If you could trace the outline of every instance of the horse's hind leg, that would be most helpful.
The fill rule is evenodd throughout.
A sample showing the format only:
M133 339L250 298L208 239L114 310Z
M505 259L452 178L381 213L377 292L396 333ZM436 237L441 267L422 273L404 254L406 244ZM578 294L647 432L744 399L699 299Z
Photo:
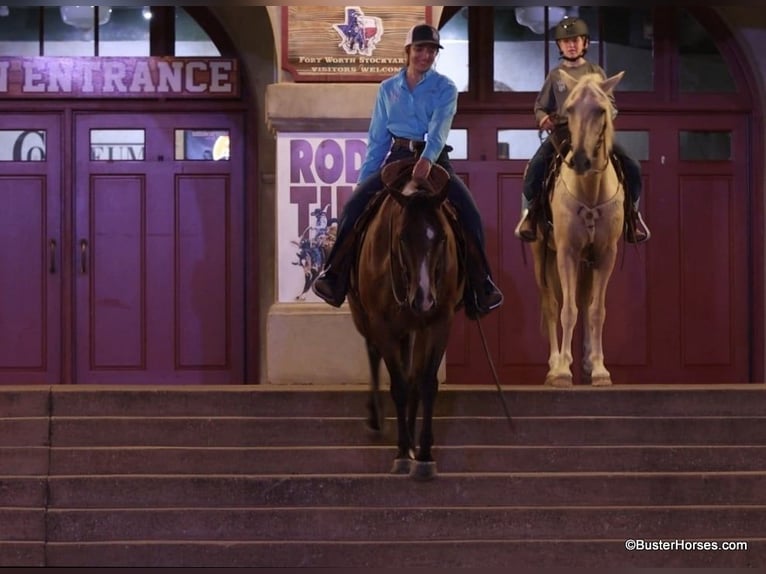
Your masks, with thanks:
M367 425L369 429L377 433L382 430L384 417L383 410L379 388L380 368L381 356L377 348L369 340L366 344L371 381L367 405L368 412Z

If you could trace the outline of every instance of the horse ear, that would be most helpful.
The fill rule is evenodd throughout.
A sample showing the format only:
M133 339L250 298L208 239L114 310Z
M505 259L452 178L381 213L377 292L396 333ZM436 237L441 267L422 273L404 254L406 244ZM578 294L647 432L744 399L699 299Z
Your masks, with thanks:
M412 171L415 162L415 158L406 158L400 160L394 161L385 165L381 171L381 178L385 187L392 189L400 189L403 183L411 178Z
M601 83L601 87L605 93L609 94L619 83L623 77L625 72L621 70L620 72L612 76L605 80Z

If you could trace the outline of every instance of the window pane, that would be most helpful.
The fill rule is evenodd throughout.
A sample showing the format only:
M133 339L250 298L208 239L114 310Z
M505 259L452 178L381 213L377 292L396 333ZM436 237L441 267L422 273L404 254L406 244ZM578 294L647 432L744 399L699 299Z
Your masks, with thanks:
M113 7L110 20L99 28L99 56L117 56L146 57L150 55L150 42L149 33L150 19L144 16L152 14L147 6L146 13L143 7Z
M685 10L681 10L679 19L680 91L685 92L736 92L736 87L725 62L711 37L698 21Z
M460 92L468 92L469 86L468 33L468 23L469 13L467 7L463 7L440 29L440 39L444 49L437 58L434 66L439 72L448 76L456 85Z
M450 159L463 160L468 159L467 140L467 129L451 129L451 130L448 136L446 144L452 147L453 149L449 154Z
M39 37L40 33L39 24L40 7L7 7L8 15L0 18L0 55L11 56L39 56Z
M211 41L207 34L191 16L183 8L175 7L175 55L181 57L196 57L209 56L216 57L221 55L215 44Z
M624 131L620 130L615 132L615 140L626 152L632 158L637 161L648 161L649 157L649 133L645 131Z
M494 8L495 16L494 35L494 91L521 91L536 92L541 88L544 81L544 24L531 23L530 11L543 10L539 8L518 8L498 6ZM520 18L529 25L519 24ZM530 24L535 30L530 29Z
M625 74L617 87L617 91L653 91L653 27L652 12L649 8L633 7L611 7L601 9L604 26L603 46L605 69L609 76L624 70Z
M230 153L230 139L228 130L194 130L176 129L175 134L175 160L217 161L228 161Z
M14 161L18 162L29 161L46 161L46 132L43 130L0 130L0 161Z
M43 50L45 56L57 56L86 57L96 55L94 36L94 26L95 6L61 6L61 7L44 7L44 27ZM111 9L107 7L99 7L99 21L102 25L108 22L111 17Z
M145 159L145 132L141 129L95 129L90 131L91 161L140 161Z
M680 131L679 136L680 156L681 160L688 161L726 161L731 159L731 133L727 131L725 132L701 131Z
M498 159L527 160L533 156L541 144L541 133L537 130L513 129L502 129L497 131L497 143Z

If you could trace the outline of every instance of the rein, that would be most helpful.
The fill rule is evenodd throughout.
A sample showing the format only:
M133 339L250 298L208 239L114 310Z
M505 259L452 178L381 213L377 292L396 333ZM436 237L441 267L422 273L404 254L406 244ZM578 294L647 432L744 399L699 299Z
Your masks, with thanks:
M405 306L406 292L404 297L400 297L397 291L396 279L397 275L394 271L394 259L397 254L394 248L394 235L393 231L394 225L394 215L392 211L389 218L389 272L391 280L391 288L394 299L400 308Z

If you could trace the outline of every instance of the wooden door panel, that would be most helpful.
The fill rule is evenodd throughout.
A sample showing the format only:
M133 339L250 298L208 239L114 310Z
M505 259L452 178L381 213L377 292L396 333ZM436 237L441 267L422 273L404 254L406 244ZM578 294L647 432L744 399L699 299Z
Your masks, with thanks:
M184 175L176 178L178 220L176 294L177 307L176 318L176 361L179 368L209 368L230 369L231 343L230 336L231 306L228 276L229 240L231 229L228 207L230 203L230 185L228 176Z
M88 281L91 296L87 300L87 312L79 316L90 323L77 330L91 333L87 347L82 340L79 345L87 352L89 371L96 372L104 370L142 370L146 368L146 275L144 271L146 248L145 224L146 178L142 175L100 175L91 176L89 205L97 216L92 219L91 232L86 239L81 237L78 241L79 275Z
M0 306L0 384L54 384L61 381L61 314L62 262L61 212L62 192L61 188L60 119L57 115L4 114L0 122L6 154L12 142L14 151L20 149L24 134L34 134L39 146L44 136L45 151L40 146L30 155L43 161L29 161L30 157L24 154L4 155L0 161Z
M140 161L107 162L83 160L77 186L77 236L93 237L92 266L86 277L79 274L77 284L78 328L78 381L88 383L157 383L212 384L241 382L243 378L243 275L241 203L243 151L233 148L229 161L185 161L177 130L194 129L228 129L232 141L242 148L239 117L222 114L205 114L198 117L166 114L141 116L86 115L78 119L79 157L87 154L87 134L90 129L131 125L145 130L145 151ZM100 201L85 198L100 197Z

